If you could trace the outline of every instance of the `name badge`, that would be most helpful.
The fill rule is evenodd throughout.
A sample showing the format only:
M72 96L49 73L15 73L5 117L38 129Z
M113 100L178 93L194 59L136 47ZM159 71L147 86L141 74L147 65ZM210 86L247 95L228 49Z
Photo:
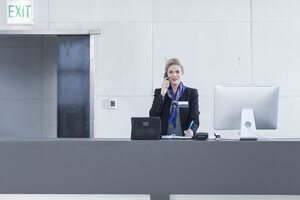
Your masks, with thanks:
M178 107L181 108L188 108L189 106L189 105L188 101L178 101Z

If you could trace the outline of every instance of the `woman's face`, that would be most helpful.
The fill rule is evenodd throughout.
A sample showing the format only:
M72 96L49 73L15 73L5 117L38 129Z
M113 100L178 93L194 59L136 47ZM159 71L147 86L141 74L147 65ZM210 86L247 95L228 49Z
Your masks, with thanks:
M180 67L179 65L171 65L168 69L167 71L168 79L172 85L179 85L179 84L181 81L182 75L183 77L183 72Z

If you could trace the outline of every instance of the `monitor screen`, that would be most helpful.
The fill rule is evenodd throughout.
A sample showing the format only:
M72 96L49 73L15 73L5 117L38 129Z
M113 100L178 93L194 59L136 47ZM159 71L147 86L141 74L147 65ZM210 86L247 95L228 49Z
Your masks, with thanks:
M279 86L275 85L264 86L260 85L216 85L214 92L214 106L213 125L215 130L238 130L242 129L244 125L242 120L242 114L243 112L246 128L250 124L254 124L254 132L257 129L276 129L277 127L279 92Z

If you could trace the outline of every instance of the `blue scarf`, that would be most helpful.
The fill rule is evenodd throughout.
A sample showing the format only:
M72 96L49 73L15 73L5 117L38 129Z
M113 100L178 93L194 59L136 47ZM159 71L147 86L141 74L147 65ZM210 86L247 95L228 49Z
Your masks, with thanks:
M171 85L169 87L167 93L171 100L171 104L170 115L168 122L169 123L173 123L174 128L176 128L176 118L178 105L178 101L180 97L181 97L183 93L186 88L181 81L180 83L175 94L174 93L174 92Z

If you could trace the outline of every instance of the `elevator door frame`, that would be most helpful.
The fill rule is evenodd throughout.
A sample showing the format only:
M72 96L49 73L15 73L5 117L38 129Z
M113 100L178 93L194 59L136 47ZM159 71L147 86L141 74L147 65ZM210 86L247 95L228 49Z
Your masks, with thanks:
M95 69L95 38L97 35L101 35L101 31L99 30L0 30L0 35L3 36L23 36L21 35L28 36L32 35L37 36L42 36L40 37L47 36L89 36L90 40L90 138L94 138L94 91Z

